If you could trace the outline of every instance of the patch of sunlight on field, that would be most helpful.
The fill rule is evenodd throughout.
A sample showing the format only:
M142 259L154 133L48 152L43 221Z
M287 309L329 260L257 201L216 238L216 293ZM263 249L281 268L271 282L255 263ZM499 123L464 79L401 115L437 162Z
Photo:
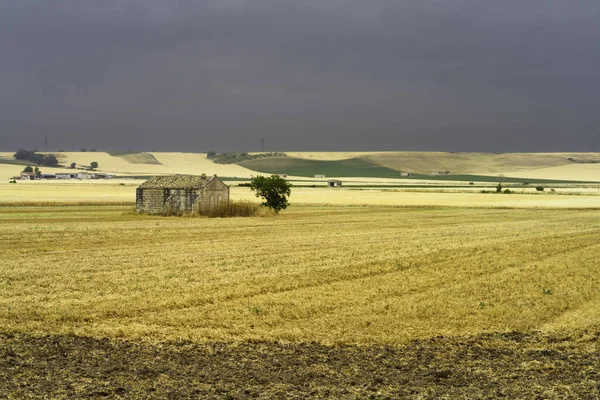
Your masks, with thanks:
M19 181L15 184L0 183L0 205L4 204L59 203L64 204L91 203L128 203L135 204L136 188L141 182L130 180L116 180L100 180L83 183L79 181L28 181Z
M547 193L541 194L508 194L451 192L403 191L367 189L361 190L322 188L293 188L290 203L309 204L357 205L421 206L468 207L479 207L542 208L600 208L600 195L555 195ZM248 188L231 187L231 198L249 200L255 198L253 194Z
M520 172L505 172L504 175L507 176L520 178L545 179L584 181L600 182L600 163L595 164L572 164L560 166L536 169Z
M236 341L247 340L302 341L326 343L395 344L428 337L473 335L484 332L531 331L539 330L571 332L598 327L600 301L600 266L596 260L600 250L600 214L595 210L512 210L496 209L297 206L271 217L219 219L137 216L130 207L0 207L0 246L4 251L0 263L0 322L4 330L37 334L70 333L100 337L144 338L150 340Z
M596 166L591 168L589 164L573 164L568 159L600 161L600 153L478 153L468 152L460 153L407 151L409 152L287 152L288 156L316 160L341 160L356 157L364 157L380 165L401 171L406 171L425 174L436 171L449 171L454 174L496 175L501 174L508 176L543 179L578 180L599 180ZM529 171L537 173L530 176Z
M67 166L74 162L79 166L88 166L93 160L99 163L99 171L112 173L120 175L136 175L189 174L198 175L204 173L208 175L216 174L220 176L235 177L251 177L255 172L234 164L226 165L214 163L206 158L206 154L200 153L149 153L161 164L147 164L127 161L124 157L114 156L104 152L65 152L56 153L60 163ZM13 176L18 176L24 166L0 164L0 179L7 179ZM69 169L41 167L42 171L46 173L53 173L73 170ZM9 157L14 153L0 153L0 155Z
M369 156L372 161L391 168L415 172L427 173L435 171L449 171L454 174L464 173L482 175L494 175L508 170L517 171L565 164L569 163L566 157L560 154L540 153L506 153L502 154L484 153L458 153L436 152L398 152L396 153L385 153Z
M257 173L255 172L234 164L217 164L206 158L206 154L190 153L151 153L159 162L169 169L169 173L184 173L197 175L203 173L210 175L216 174L220 176L230 177L247 178Z
M566 194L535 193L535 189L529 189L529 194L516 193L512 194L480 193L474 188L471 192L434 189L417 191L390 189L368 189L328 188L324 187L310 188L294 187L290 199L291 204L373 205L410 206L485 207L489 208L500 207L523 208L600 208L600 194L597 190L589 189L556 189ZM128 179L91 181L20 181L16 184L0 183L0 204L77 203L135 203L135 189L144 181ZM232 200L242 200L259 201L250 189L232 184L230 188ZM577 194L565 195L571 190L577 190Z

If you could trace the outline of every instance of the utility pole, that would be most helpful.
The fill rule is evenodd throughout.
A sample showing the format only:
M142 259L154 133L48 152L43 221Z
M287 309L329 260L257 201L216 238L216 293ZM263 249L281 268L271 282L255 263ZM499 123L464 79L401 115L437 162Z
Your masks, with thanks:
M48 136L45 136L44 148L47 150L48 146Z
M264 152L264 138L261 138L261 152Z

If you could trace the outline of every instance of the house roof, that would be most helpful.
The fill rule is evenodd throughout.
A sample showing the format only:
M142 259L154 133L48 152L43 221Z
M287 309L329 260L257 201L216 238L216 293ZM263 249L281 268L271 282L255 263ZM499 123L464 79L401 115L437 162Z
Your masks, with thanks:
M204 174L203 176L185 175L171 175L169 176L157 176L148 180L139 186L139 188L159 188L182 189L200 188L216 177L207 178Z

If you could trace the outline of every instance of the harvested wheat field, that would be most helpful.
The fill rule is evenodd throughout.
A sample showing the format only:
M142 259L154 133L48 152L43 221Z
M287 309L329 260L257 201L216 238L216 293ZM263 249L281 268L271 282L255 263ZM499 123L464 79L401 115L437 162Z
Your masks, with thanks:
M71 398L107 396L145 398L415 398L462 397L580 398L598 396L600 296L599 288L600 216L597 210L460 208L456 207L403 208L380 206L294 206L277 216L222 219L138 216L131 206L70 206L0 206L0 245L4 252L0 264L0 364L0 391L10 398L38 397Z
M293 189L290 201L295 204L316 205L338 205L353 206L358 205L389 206L495 208L501 207L512 208L600 208L600 193L597 188L587 187L569 187L557 188L555 192L547 191L539 194L533 187L527 189L517 188L513 194L480 193L481 189L476 187L468 189L438 188L431 184L427 189L416 190L406 189L370 189L365 185L365 189L339 188L333 189L321 187L298 187ZM14 184L0 183L0 205L42 205L51 203L67 205L86 204L133 204L135 200L135 188L141 184L144 180L124 179L90 181L25 181ZM234 181L231 185L231 198L237 200L259 201L247 187L237 187Z

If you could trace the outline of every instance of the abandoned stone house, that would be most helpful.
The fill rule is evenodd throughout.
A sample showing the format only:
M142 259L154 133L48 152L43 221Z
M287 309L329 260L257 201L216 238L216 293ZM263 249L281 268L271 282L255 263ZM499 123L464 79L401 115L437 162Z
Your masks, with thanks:
M138 187L136 193L136 209L138 213L161 214L181 214L207 211L215 208L224 202L229 202L229 187L215 176L211 177L202 174L201 176L183 175L160 176L149 179Z

